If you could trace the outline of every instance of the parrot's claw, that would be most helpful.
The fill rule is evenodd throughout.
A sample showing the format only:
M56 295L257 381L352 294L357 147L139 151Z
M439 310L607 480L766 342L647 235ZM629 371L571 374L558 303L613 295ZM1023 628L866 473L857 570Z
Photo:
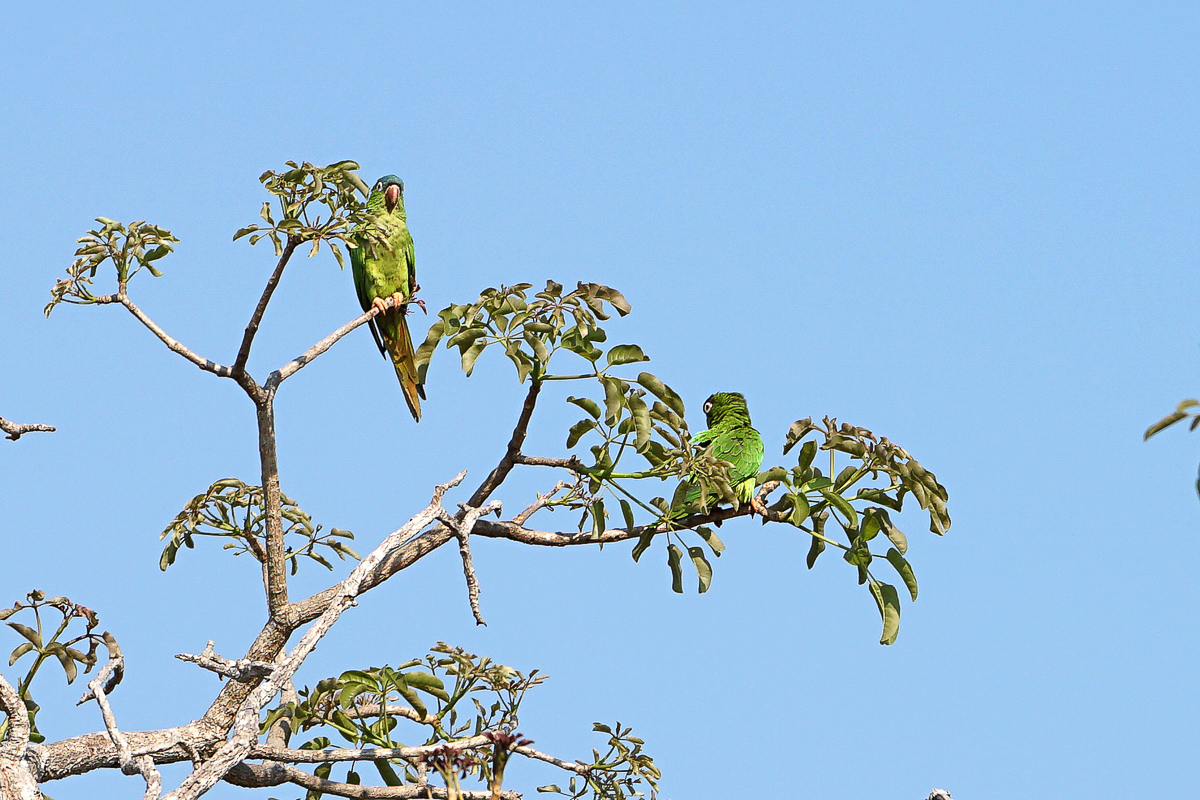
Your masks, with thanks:
M760 515L764 518L764 522L768 517L768 511L764 504L756 496L750 499L750 504L752 512Z
M377 310L381 314L385 312L387 308L385 299L383 298L375 297L371 303L372 309Z

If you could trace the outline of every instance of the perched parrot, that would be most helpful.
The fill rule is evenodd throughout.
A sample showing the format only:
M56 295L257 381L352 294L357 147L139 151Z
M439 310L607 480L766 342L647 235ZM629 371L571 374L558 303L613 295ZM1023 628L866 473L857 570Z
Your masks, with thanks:
M383 303L387 298L395 297L397 303L412 297L417 290L413 241L407 227L403 196L403 182L394 175L387 175L377 180L370 193L366 206L385 231L381 240L371 240L364 236L355 236L355 247L349 249L356 293L363 311L379 306L381 312L368 323L381 353L392 361L408 406L415 420L419 422L421 415L420 400L425 398L423 385L419 383L414 350L406 320L406 304L383 310Z
M711 456L732 464L729 473L729 483L740 503L749 503L754 496L756 479L764 457L764 447L760 434L752 426L745 399L740 393L720 392L710 396L703 405L708 429L698 433L690 440L696 445L708 445ZM680 510L695 509L701 498L701 487L697 484L691 484L686 492Z

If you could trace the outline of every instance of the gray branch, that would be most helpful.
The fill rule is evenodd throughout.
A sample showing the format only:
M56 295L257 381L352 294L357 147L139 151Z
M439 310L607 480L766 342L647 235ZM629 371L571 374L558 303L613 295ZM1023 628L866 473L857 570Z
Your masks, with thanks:
M148 754L135 755L127 738L119 729L107 697L107 691L114 687L119 679L109 682L110 676L119 676L123 671L123 656L117 655L109 660L94 679L88 683L89 693L97 702L100 707L106 730L117 751L122 772L128 775L141 773L146 783L145 800L159 800L162 786L161 775L155 767L154 759Z
M6 438L14 441L20 438L24 434L32 432L53 432L57 429L53 426L44 424L21 424L15 423L0 417L0 430L7 434Z
M0 708L7 714L8 728L6 737L0 744L0 795L11 800L41 800L42 796L34 775L26 759L29 749L29 738L31 731L27 710L18 692L0 675Z
M196 664L219 675L244 683L248 683L269 675L275 667L274 663L242 659L235 661L228 660L216 655L214 651L214 642L209 640L204 650L197 655L183 653L174 655L177 659Z
M471 507L465 504L459 504L461 523L446 513L441 519L442 523L452 529L459 543L460 555L462 559L465 579L467 584L470 606L477 625L487 626L479 608L479 588L470 550L469 536L482 515L493 513L499 514L502 507L500 501L493 501L482 507Z

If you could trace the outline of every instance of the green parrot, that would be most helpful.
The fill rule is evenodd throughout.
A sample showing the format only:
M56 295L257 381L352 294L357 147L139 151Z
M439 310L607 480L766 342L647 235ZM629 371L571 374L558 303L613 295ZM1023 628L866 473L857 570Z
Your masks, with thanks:
M370 330L381 353L392 361L409 409L417 422L421 418L420 400L425 398L423 385L419 382L414 350L406 319L407 307L398 303L410 298L417 290L413 241L407 227L403 196L403 181L394 175L386 175L375 183L368 198L367 207L384 230L382 240L370 240L364 236L355 236L355 247L349 249L356 293L363 311L379 306L381 312L369 322ZM398 305L389 309L383 309L384 300L394 296Z
M697 433L691 440L693 444L708 445L708 450L714 458L732 463L728 477L730 485L740 502L749 503L759 512L759 506L753 502L756 481L764 456L764 447L760 434L752 426L745 399L740 393L719 392L710 396L703 405L708 429ZM680 507L680 511L695 509L701 498L701 487L697 484L690 484Z

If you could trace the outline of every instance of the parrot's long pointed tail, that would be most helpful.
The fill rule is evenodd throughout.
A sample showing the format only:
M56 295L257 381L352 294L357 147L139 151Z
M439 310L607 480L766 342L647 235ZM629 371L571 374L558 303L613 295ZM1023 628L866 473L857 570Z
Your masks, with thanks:
M385 322L380 328L402 389L406 401L413 418L419 423L421 416L420 400L425 398L424 386L419 382L414 350L405 317L404 308L386 311Z

